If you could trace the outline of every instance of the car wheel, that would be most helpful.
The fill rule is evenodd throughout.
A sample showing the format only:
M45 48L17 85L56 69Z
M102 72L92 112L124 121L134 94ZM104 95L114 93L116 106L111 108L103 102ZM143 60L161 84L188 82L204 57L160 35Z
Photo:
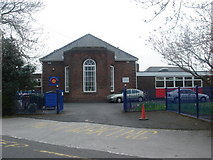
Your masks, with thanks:
M122 98L118 97L116 101L117 103L121 103L122 102Z
M144 101L143 100L143 97L139 97L138 100L140 102Z
M201 97L200 100L200 102L206 102L206 97Z

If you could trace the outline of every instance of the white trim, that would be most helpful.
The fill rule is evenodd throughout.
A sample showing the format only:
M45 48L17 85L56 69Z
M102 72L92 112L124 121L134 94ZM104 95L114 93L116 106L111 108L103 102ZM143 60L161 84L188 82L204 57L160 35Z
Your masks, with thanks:
M66 66L65 69L65 93L69 93L69 88L70 90L69 85L69 66ZM68 78L67 76L68 73Z
M181 86L185 88L196 87L194 84L195 81L199 81L201 82L201 86L199 87L203 87L203 83L202 79L195 79L195 77L194 77L190 75L191 76L182 76L170 77L174 79L172 80L167 80L169 81L173 81L173 87L167 87L168 88L175 88L179 87L175 85L177 84L174 82L176 82L175 78L178 77L182 77L183 79L182 78L183 86ZM165 79L169 77L157 76L155 78L155 88L166 88L166 83L168 81ZM164 83L164 86L162 87L157 87L157 81L161 82L160 81ZM192 86L185 86L185 82L188 82L186 81L190 81L192 82ZM158 77L162 77L164 79L162 80L157 80ZM192 79L188 80L186 79L186 77L190 77Z
M193 75L187 72L138 72L136 73L137 77L143 76L158 77L182 77L180 76L184 77L182 76L188 77L186 76L191 76ZM202 76L209 76L213 75L212 73L203 71L198 71L198 74Z
M136 61L135 64L135 72L136 84L135 88L138 89L137 76L137 70L138 72L137 67L138 63Z
M83 92L88 93L93 93L97 91L97 88L96 83L97 85L96 78L96 62L92 59L86 59L83 64ZM85 81L86 75L85 74L86 70L85 72L85 67L88 67L86 66L94 67L94 72L93 70L94 74L94 91L88 91L86 90ZM91 64L87 65L85 64L88 60L89 62L89 60L93 62L95 64Z
M34 87L42 87L42 78L35 78L35 79L37 83L37 85ZM39 82L40 84L39 86L38 84Z
M115 87L114 86L114 66L111 65L110 68L110 92L114 92ZM112 70L111 71L111 69L112 69ZM111 90L111 88L112 88L112 89Z

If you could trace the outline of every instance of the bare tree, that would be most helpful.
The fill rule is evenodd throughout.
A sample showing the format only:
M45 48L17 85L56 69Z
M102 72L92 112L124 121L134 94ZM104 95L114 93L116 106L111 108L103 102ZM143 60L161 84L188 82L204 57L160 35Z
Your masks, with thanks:
M23 50L25 50L31 48L31 46L37 42L37 37L33 36L36 34L36 30L33 30L31 26L31 22L34 21L33 14L43 8L43 3L39 1L18 0L2 0L0 1L1 19L2 27L1 32L4 37L12 37L16 39L19 46Z
M211 12L211 2L202 0L203 1L177 0L136 0L143 8L148 9L152 9L153 13L152 17L149 17L145 22L150 22L156 19L160 16L164 16L165 17L163 26L158 26L152 34L151 32L147 41L148 41L152 48L162 55L169 64L177 66L196 77L202 78L207 84L212 83L206 80L198 71L213 71L212 56L212 50L211 41L212 37Z

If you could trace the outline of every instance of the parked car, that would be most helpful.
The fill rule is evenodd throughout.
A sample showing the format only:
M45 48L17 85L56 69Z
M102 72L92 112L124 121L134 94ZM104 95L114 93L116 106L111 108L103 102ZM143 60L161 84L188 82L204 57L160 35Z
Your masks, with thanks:
M135 100L141 102L144 100L145 96L144 92L140 90L136 89L127 89L127 98L133 100ZM112 94L107 96L107 100L110 102L115 102L119 103L123 102L123 91L122 93L116 94Z
M195 102L196 100L196 92L192 91L194 90L188 89L180 89L180 99L183 103L183 101L186 102ZM167 97L169 101L176 103L178 103L179 99L178 98L178 89L175 89L175 90L168 92ZM205 94L198 93L198 100L201 102L206 102L209 98L209 96Z

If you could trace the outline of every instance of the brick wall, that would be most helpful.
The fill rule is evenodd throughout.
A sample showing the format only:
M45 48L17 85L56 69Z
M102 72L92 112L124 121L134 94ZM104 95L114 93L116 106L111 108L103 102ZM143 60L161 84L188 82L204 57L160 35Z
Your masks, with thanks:
M129 77L130 82L127 85L128 88L136 88L136 67L135 62L115 62L114 57L114 53L110 51L105 48L87 47L83 47L81 48L74 48L71 50L64 52L64 61L58 62L43 62L43 73L42 77L43 83L43 91L45 92L55 90L56 87L50 86L49 87L48 80L50 76L58 76L60 82L59 89L64 90L64 67L69 65L69 93L64 93L64 99L66 102L75 101L102 101L106 100L107 95L111 94L110 89L110 65L114 66L115 84L115 93L120 93L125 85L122 82L122 77ZM96 63L96 81L97 91L94 93L83 93L83 64L86 59L93 59Z
M123 91L124 85L122 82L122 78L125 77L129 77L129 83L127 83L127 88L136 88L136 69L135 62L130 62L123 61L119 62L115 62L115 93L121 93L122 89Z
M106 100L106 96L111 93L110 92L110 65L114 65L114 54L104 48L76 48L69 51L65 52L64 57L64 64L65 66L69 66L69 71L70 75L69 77L70 85L70 89L69 93L65 93L65 100L68 101L83 101L81 100L90 101L101 101ZM97 91L94 93L87 93L83 92L83 64L86 59L93 59L96 63L96 81Z
M54 90L57 88L54 86L49 86L49 85L48 81L50 76L55 76L59 77L59 88L60 90L64 90L64 66L62 61L57 61L59 62L43 62L42 67L43 72L42 75L42 91L45 92Z
M155 77L153 76L148 76L146 77L142 76L138 76L137 79L137 86L138 86L137 88L144 91L147 95L146 98L148 99L152 99L156 98L155 82Z

